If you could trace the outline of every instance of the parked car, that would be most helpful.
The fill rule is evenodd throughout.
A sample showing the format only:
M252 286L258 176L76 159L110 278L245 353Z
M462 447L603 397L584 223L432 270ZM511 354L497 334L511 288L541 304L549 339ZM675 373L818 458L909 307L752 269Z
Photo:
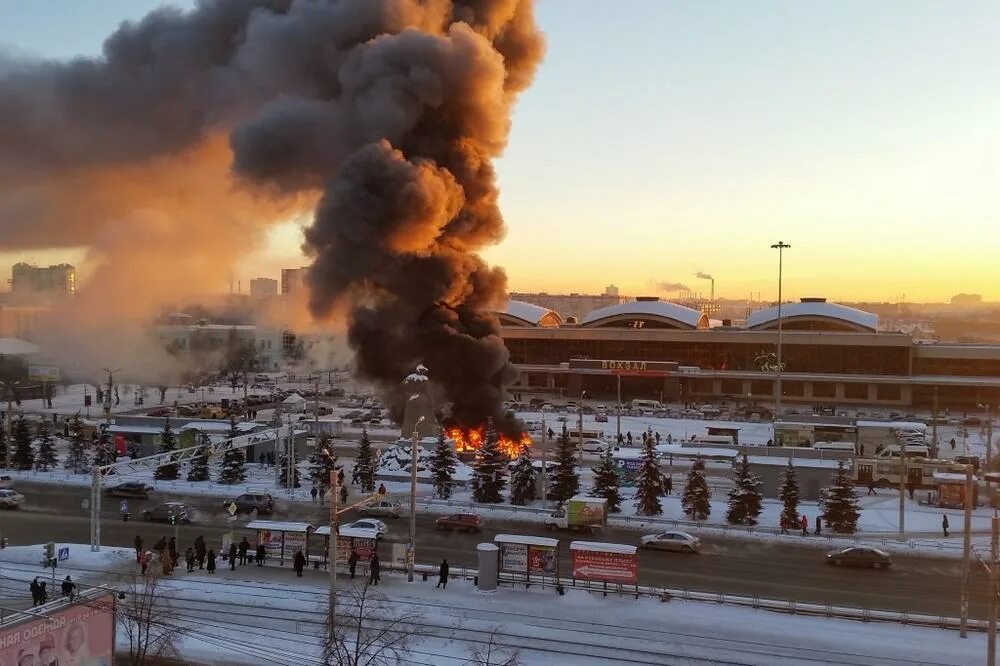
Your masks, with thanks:
M153 417L167 417L172 415L173 410L168 407L159 407L148 412L147 415Z
M360 520L340 526L343 528L375 530L377 534L377 538L382 538L387 534L388 530L386 524L379 520L370 518Z
M186 505L179 502L167 502L157 506L143 510L143 520L155 522L170 522L173 516L179 523L186 524L190 524L193 514L192 510Z
M608 418L607 414L603 413L598 413L595 417L595 421L598 422L604 423L608 422Z
M644 535L641 539L641 547L647 549L674 551L688 553L696 553L700 551L701 545L700 539L684 532L676 531L669 531L657 534Z
M16 509L20 507L25 500L24 495L8 488L6 489L0 489L0 508L5 509Z
M599 454L603 453L607 444L601 440L597 439L584 439L581 449L586 453L594 453Z
M272 496L266 493L244 493L234 500L224 503L224 507L228 507L231 504L235 504L237 513L251 513L255 511L259 514L268 514L272 512L274 507L274 502Z
M889 567L892 562L890 554L877 548L862 546L853 546L828 553L826 563L839 566L850 566L879 568L884 569Z
M476 533L480 532L482 524L482 518L476 514L466 513L459 513L440 517L435 521L436 529L443 530L450 530L472 532Z
M399 518L401 514L401 507L400 503L387 500L381 500L358 508L358 513L363 516Z
M9 475L5 474L0 476L0 488L6 488L8 489L13 487L13 477Z
M109 496L113 497L134 498L139 498L143 499L148 497L149 493L153 491L153 487L140 482L125 482L113 486L107 487L105 493Z

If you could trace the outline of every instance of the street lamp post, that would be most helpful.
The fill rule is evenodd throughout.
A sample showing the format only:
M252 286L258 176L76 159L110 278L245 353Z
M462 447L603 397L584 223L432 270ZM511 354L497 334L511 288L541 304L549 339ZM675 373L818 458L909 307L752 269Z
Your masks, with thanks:
M783 263L783 250L792 247L780 240L778 243L770 245L772 249L777 249L779 253L778 292L778 304L777 321L778 325L777 348L777 366L776 389L776 407L775 420L780 420L781 416L782 384L782 373L783 369L782 354L782 285Z
M418 430L419 425L424 421L425 417L421 416L416 421L412 435L411 448L411 478L410 501L409 546L407 568L407 578L408 582L413 582L414 578L415 550L416 526L416 499L418 458L417 449L420 437Z
M111 406L111 396L114 385L114 374L122 370L119 368L112 370L105 368L103 370L108 374L108 386L104 401L105 422L110 424Z

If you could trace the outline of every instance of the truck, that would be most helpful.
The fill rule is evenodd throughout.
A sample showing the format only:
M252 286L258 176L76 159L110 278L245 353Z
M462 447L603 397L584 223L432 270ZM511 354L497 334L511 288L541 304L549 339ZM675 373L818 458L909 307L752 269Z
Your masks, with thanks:
M555 511L546 518L544 524L550 530L560 530L583 531L594 533L607 523L606 499L577 495L567 500L564 506Z

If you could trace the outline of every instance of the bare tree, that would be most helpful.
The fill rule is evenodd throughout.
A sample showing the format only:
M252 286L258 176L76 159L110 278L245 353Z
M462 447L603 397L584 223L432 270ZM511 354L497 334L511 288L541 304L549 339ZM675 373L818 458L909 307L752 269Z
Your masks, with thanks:
M468 663L472 666L520 666L520 654L518 650L507 647L498 641L498 636L502 625L498 625L491 632L487 643L472 650L472 658Z
M327 638L324 642L323 663L330 666L389 666L401 662L408 638L413 633L409 625L416 619L415 615L396 612L389 607L384 596L374 590L366 583L353 585L341 594L338 605L335 630L331 639L328 622L326 629Z
M177 626L175 615L167 604L159 589L161 577L159 566L151 566L146 574L133 574L129 579L115 607L118 623L128 640L130 664L141 666L156 663L163 659L168 659L177 655L175 642L182 630Z

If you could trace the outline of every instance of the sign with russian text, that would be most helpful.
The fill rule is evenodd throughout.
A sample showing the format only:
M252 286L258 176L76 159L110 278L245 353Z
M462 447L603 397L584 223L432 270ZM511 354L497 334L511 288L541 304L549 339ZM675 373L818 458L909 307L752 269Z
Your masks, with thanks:
M569 364L570 369L591 370L598 370L612 375L635 376L664 376L670 373L677 372L679 366L677 362L658 361L626 360L570 359Z
M500 543L500 571L516 573L526 573L528 570L528 544L504 543Z
M112 666L114 659L113 632L114 623L112 595L103 597L53 612L44 618L26 621L6 627L0 632L0 662L3 666L19 664L57 664L100 666Z
M556 549L552 547L541 546L532 544L529 548L528 559L528 572L548 575L555 575L557 567Z
M572 559L573 577L578 579L624 584L637 584L638 560L637 554L615 553L598 551L572 550Z

